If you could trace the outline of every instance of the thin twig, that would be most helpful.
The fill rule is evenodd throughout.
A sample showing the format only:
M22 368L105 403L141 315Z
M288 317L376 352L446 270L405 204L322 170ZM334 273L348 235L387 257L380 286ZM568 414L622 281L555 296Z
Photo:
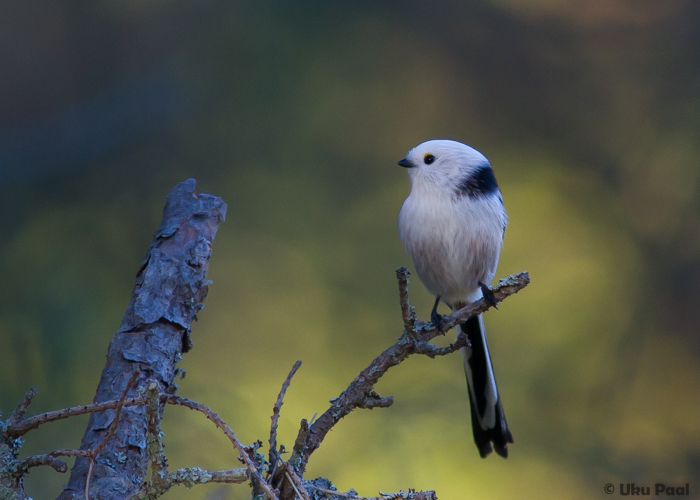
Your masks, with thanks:
M409 281L408 277L410 273L407 268L402 266L396 270L396 274L399 287L399 299L401 308L402 318L406 331L411 331L415 326L416 319L413 313L412 308L409 303L408 287Z
M11 414L7 422L8 426L16 425L23 421L25 415L29 406L36 395L38 391L36 387L31 387L25 394L22 400Z
M263 479L260 473L231 428L214 412L206 406L200 403L179 396L171 395L167 396L169 403L187 407L187 408L198 411L202 413L219 428L224 432L231 442L250 472L252 480L258 481L265 494L272 500L278 500L268 483Z
M288 471L285 471L285 476L287 477L288 481L291 485L296 494L296 497L303 500L303 498L295 483L291 477Z
M301 365L302 364L301 360L296 361L284 382L282 386L273 409L273 414L271 418L271 425L269 443L269 461L272 467L277 463L278 454L277 449L277 441L276 443L278 421L284 397L294 375Z
M394 402L393 396L386 397L382 397L377 393L373 390L371 390L359 407L365 409L382 408L386 408L391 406Z
M85 495L85 500L89 500L89 491L91 480L92 473L95 462L93 457L91 455L90 459L89 466L86 478L86 483L84 495Z
M348 498L352 498L358 500L367 500L366 497L362 497L355 494L349 494L349 493L330 490L314 486L313 484L308 484L311 488L327 495L338 496Z
M419 341L414 344L415 353L425 355L431 358L434 358L438 356L444 356L452 353L470 344L468 338L464 332L460 332L460 333L454 342L444 347L439 347L427 341Z
M490 288L493 293L496 304L501 303L505 298L518 292L527 286L530 282L529 272L525 271L512 275L507 278L499 280L499 284L495 287ZM482 298L444 317L444 332L474 316L481 314L493 306L488 303ZM426 334L430 334L430 338L422 340L429 340L442 332L437 332L437 327L432 323L423 323L423 329Z
M289 480L298 496L303 500L310 500L309 496L306 490L302 481L296 473L291 467L285 474L288 480Z
M420 491L410 490L408 491L399 491L394 493L388 494L380 492L380 496L371 498L366 500L437 500L436 492L431 490L427 491Z
M92 450L64 449L57 449L47 454L55 457L59 456L74 457L83 457L88 458L91 456Z
M407 492L401 491L390 494L381 493L381 496L375 497L365 497L354 494L325 489L312 485L314 484L306 483L311 488L327 495L337 496L347 498L351 498L355 500L397 500L401 499L420 500L438 500L435 491L417 491L410 490Z
M249 471L245 468L241 468L213 471L203 470L199 468L184 468L177 470L173 473L169 475L170 481L175 485L185 483L192 480L193 476L197 475L202 478L201 483L209 482L235 484L240 484L249 481Z
M81 405L48 412L26 419L16 424L8 425L6 435L10 437L19 437L36 428L43 424L67 418L116 408L119 404L119 400L111 400L100 403L94 403L86 405ZM143 396L136 398L128 398L123 402L122 407L138 406L142 406L146 404L146 400Z
M294 469L290 469L290 474L294 482L296 482L297 486L299 489L301 493L303 500L311 500L306 490L303 482L301 478L299 477Z
M114 409L118 407L141 406L147 405L148 401L144 396L137 398L130 398L123 400L115 400L99 403L77 406L44 413L7 428L6 435L14 437L21 436L43 424L74 416ZM214 412L202 404L176 396L161 394L159 400L172 405L183 406L203 413L229 437L250 472L259 475L256 469L243 449L243 445L238 441L233 432ZM76 450L60 449L51 452L47 455L56 456L77 456L91 458L91 450ZM271 492L267 484L261 480L261 485L267 495L273 500L277 500L276 496Z
M21 477L26 474L29 468L40 466L50 466L59 473L65 473L68 469L67 464L63 461L50 454L37 454L26 458L20 462L18 467L14 474L17 477Z
M154 499L159 497L166 493L174 486L182 484L190 487L196 484L215 483L237 484L246 483L249 479L249 471L245 468L240 468L214 471L204 470L195 466L194 468L184 468L168 474L160 486L149 483L144 484L139 490L126 500L133 500Z

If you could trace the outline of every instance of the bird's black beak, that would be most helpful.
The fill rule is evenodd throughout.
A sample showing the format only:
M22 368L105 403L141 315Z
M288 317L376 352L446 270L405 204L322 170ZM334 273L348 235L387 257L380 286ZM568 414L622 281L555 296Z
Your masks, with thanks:
M406 168L413 168L414 166L406 157L398 162L398 165L403 167Z

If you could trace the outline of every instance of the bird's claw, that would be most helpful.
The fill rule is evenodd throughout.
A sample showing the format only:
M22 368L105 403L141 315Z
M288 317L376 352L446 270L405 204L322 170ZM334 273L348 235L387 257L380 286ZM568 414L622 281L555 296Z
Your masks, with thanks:
M437 328L439 332L444 333L445 331L445 321L444 316L443 316L436 311L431 312L431 321L436 328Z
M484 298L486 303L490 306L498 310L498 303L494 294L492 290L487 285L480 281L478 283L481 289Z
M437 295L433 308L431 312L431 320L433 324L438 330L439 332L444 334L445 330L445 322L444 317L437 312L437 310L441 297Z

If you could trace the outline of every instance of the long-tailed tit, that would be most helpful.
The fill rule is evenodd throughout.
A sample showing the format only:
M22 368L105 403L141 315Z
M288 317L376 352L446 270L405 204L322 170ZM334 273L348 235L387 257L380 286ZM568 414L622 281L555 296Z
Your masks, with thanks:
M507 219L500 190L489 162L481 153L462 143L449 140L431 140L416 146L397 164L407 168L411 182L411 192L403 204L398 220L400 238L413 261L418 275L429 292L437 297L430 318L441 329L443 320L437 309L440 300L454 311L482 297L493 300L492 294L487 286L494 277L502 244ZM493 449L502 457L507 457L507 444L514 442L508 429L498 392L485 336L483 317L479 315L458 326L467 336L471 345L461 349L467 379L472 421L473 435L481 457L486 457Z

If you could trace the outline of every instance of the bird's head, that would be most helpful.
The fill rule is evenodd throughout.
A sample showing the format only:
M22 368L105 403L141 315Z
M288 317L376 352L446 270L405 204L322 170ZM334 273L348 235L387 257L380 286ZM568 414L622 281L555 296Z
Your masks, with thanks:
M428 186L441 189L452 190L456 188L467 179L472 178L482 170L486 169L490 170L490 165L487 159L478 151L462 143L451 140L431 140L422 143L410 150L405 158L399 161L398 164L408 169L413 187Z

